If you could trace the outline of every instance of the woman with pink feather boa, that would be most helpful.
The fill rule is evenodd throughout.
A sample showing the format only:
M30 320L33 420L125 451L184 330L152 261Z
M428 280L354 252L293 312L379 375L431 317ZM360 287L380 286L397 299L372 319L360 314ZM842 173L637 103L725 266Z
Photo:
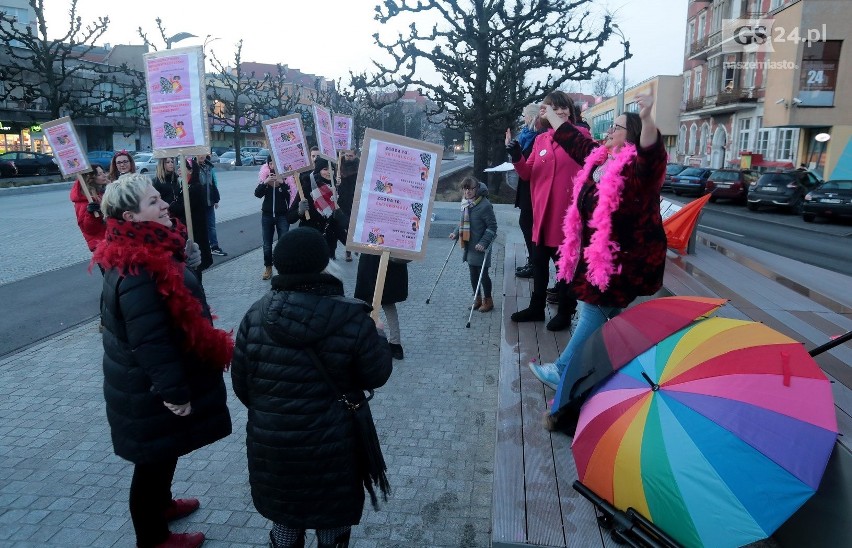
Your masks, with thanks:
M654 294L662 285L665 264L666 240L659 208L660 193L667 160L666 150L652 115L654 96L652 91L635 97L640 113L628 112L616 117L602 145L579 132L572 124L566 124L547 107L544 115L556 130L552 137L572 158L583 166L574 181L574 198L564 218L564 239L559 251L559 277L567 281L571 290L578 298L578 323L565 350L554 364L529 365L538 379L556 389L561 376L565 376L559 390L570 390L576 413L589 392L574 394L575 385L583 373L571 366L572 358L596 329L618 314L638 296Z

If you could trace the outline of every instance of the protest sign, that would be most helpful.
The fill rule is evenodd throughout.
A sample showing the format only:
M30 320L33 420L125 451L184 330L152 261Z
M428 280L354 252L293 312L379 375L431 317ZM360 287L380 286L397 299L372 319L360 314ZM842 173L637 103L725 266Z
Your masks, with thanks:
M337 162L336 152L335 151L331 112L326 108L315 103L313 105L313 111L317 145L319 149L319 155L331 162Z
M354 120L351 116L339 114L333 114L333 140L336 151L340 152L353 149L352 136L352 132L354 125Z
M73 123L69 117L65 117L40 124L47 139L63 177L67 178L77 174L91 171L91 167Z

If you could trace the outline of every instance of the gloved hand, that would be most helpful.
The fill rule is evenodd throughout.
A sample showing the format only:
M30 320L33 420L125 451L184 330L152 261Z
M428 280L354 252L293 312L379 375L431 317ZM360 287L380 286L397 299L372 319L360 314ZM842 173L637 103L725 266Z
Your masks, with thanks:
M309 207L309 202L306 200L301 200L298 206L298 212L300 216L302 216L308 211Z
M512 163L516 163L522 159L522 151L521 147L519 143L516 139L512 139L506 146L506 149L511 158Z
M96 202L91 202L87 204L87 212L94 215L96 213L100 213L100 204Z
M202 259L199 245L188 238L186 245L185 251L186 257L186 265L194 270L200 266Z

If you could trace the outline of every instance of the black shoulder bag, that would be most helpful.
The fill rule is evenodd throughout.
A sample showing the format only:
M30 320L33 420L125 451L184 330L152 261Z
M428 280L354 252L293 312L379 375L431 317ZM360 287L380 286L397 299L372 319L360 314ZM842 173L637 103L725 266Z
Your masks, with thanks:
M374 391L369 389L369 395L362 401L353 403L339 390L316 352L313 348L305 347L306 351L333 391L338 396L337 401L343 404L352 417L356 437L359 472L364 486L370 496L371 503L375 510L379 509L378 502L374 487L378 487L385 501L390 491L390 487L386 474L387 467L383 457L377 433L368 402L374 396Z

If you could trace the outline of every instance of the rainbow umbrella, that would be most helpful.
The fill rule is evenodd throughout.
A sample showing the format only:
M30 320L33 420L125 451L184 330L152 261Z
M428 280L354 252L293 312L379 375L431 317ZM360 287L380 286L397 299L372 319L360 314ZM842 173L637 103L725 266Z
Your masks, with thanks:
M679 330L697 321L705 319L726 303L726 299L691 296L676 296L652 299L631 307L609 320L591 335L566 369L567 373L561 377L553 407L554 412L591 389L599 382L640 354Z
M679 331L631 361L602 384L583 406L572 448L581 482L619 509L633 508L685 546L742 546L770 535L816 491L838 434L830 383L800 343L759 323L713 317Z

